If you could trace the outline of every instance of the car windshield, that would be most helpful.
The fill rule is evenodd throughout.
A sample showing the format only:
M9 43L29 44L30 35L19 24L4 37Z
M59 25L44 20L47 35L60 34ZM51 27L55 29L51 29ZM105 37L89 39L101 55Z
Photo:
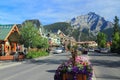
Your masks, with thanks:
M61 47L59 47L55 49L59 50L63 50L62 49Z

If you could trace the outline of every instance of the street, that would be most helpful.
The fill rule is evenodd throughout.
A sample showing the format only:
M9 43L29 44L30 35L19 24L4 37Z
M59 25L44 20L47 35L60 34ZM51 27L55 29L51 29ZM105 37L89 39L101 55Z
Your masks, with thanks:
M62 53L60 54L54 54L51 56L47 58L38 60L27 61L26 60L23 64L12 67L7 68L3 69L0 70L0 80L54 80L54 75L55 71L60 64L69 59L68 58L68 57L66 53Z
M60 64L69 59L70 54L66 53L63 53L59 54L53 54L50 56L43 59L31 60L24 61L22 64L6 68L2 69L0 69L0 80L54 80L54 77L55 71ZM93 66L94 72L96 79L97 80L120 80L120 75L119 77L120 71L120 55L114 54L115 55L111 54L106 54L91 52L89 52L88 57L90 60ZM86 54L85 56L87 56Z
M89 55L88 53L91 63L92 63L95 74L96 80L120 80L120 55L116 54L110 54L112 53L108 54L110 53L104 54L106 53L101 53L89 52Z

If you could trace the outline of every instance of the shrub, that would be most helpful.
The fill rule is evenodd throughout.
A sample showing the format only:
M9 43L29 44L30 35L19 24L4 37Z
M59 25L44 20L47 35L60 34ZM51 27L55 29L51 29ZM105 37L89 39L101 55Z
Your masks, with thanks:
M26 56L26 58L35 58L45 56L49 55L48 54L46 51L32 51L28 52L28 54Z

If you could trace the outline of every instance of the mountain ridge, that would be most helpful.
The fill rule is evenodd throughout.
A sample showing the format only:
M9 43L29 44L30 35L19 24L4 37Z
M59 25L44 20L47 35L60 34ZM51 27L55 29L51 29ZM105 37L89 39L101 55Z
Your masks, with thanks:
M111 31L113 27L113 23L104 19L104 17L102 17L94 12L89 12L88 14L82 15L75 17L73 17L73 18L69 20L64 22L64 23L59 22L55 23L53 23L51 27L51 24L49 25L45 25L48 27L45 27L46 29L49 28L49 31L51 28L51 31L54 31L55 28L55 30L59 30L59 29L64 32L67 33L68 36L72 36L78 41L93 40L97 39L96 38L96 36L98 33L99 32ZM63 26L59 26L63 24L68 24L70 26L72 27ZM109 35L108 33L110 32L106 32L107 35ZM63 31L62 28L65 28ZM54 28L52 27L53 25L54 26Z
M95 36L94 32L95 33L99 33L98 32L108 28L112 28L113 27L113 23L109 21L107 21L104 19L105 18L100 16L94 12L90 12L87 14L75 17L68 21L66 22L70 23L73 28L78 29L76 28L80 27L80 31L81 31L85 28L89 29Z

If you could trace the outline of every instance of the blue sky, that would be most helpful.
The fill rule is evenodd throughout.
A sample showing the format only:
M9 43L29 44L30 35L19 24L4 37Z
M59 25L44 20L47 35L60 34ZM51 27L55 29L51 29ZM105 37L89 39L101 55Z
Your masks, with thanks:
M105 18L105 19L110 21L113 22L114 16L118 16L120 20L120 0L1 0L0 3L0 24L16 24L21 23L27 19L39 19L42 24L42 25L49 24L56 22L67 21L74 17L86 14L90 12L95 12L95 13L100 15Z

